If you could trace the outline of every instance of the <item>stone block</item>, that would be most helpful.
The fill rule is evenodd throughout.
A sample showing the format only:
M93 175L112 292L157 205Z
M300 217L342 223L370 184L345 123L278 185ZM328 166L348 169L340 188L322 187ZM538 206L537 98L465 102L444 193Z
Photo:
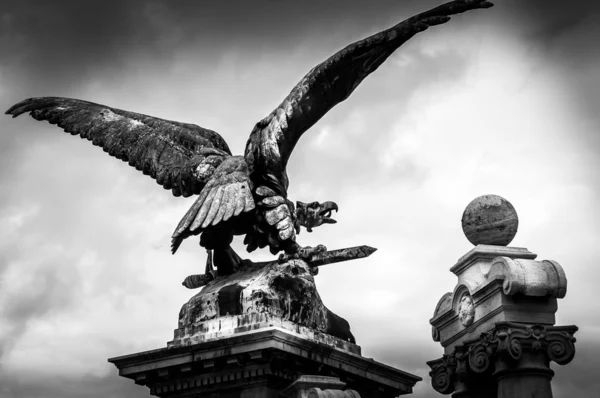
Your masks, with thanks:
M109 359L118 369L121 376L132 379L138 384L148 386L152 394L161 397L276 397L284 391L291 397L298 397L297 393L318 397L336 397L389 398L411 393L413 387L421 378L361 356L352 346L345 350L347 342L335 343L317 338L308 338L305 334L275 326L272 326L224 336L194 344L175 346ZM337 338L327 335L331 339Z
M433 339L441 343L447 354L464 341L476 338L483 332L492 329L497 322L514 322L527 324L554 325L557 308L557 299L566 296L567 282L565 274L559 263L550 260L536 261L536 255L523 248L486 245L478 245L460 259L450 270L457 275L458 280L453 292L447 293L439 300L431 320Z

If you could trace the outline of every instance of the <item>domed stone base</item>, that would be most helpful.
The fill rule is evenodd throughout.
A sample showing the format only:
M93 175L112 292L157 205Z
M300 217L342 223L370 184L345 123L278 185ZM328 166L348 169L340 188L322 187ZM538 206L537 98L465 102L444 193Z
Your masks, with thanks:
M291 260L284 263L274 262L253 263L246 260L238 271L231 275L219 276L204 287L182 307L179 316L179 324L173 340L169 343L170 347L192 344L276 324L288 330L302 330L305 335L325 334L336 337L336 341L355 343L347 321L333 313L325 307L317 291L311 268L303 260Z

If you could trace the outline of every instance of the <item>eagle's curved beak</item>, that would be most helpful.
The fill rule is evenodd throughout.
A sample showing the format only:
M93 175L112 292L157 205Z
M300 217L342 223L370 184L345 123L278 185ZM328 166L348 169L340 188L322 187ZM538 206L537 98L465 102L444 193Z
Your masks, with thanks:
M332 211L338 212L338 206L335 202L329 201L322 203L317 202L305 203L297 201L296 216L299 224L307 229L308 232L312 232L312 228L320 226L324 224L335 224L337 221L331 218Z
M334 202L330 201L328 201L321 204L321 209L318 216L322 217L322 224L324 223L328 223L330 224L338 222L330 217L333 210L337 213L338 209L338 205Z

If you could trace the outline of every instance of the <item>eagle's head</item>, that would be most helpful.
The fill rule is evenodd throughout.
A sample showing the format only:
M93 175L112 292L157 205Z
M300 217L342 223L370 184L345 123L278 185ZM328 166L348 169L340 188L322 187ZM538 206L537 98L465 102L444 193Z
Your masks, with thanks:
M322 203L317 202L305 203L298 201L296 203L296 217L298 224L305 227L308 232L312 232L312 228L317 227L323 224L331 224L336 223L336 220L330 218L333 210L338 211L337 203L329 201Z

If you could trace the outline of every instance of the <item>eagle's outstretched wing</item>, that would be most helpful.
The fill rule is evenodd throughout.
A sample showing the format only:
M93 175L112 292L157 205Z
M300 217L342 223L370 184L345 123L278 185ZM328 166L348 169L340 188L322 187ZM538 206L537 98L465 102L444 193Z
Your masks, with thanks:
M345 100L366 77L375 70L398 48L416 34L434 25L442 24L450 20L449 16L473 9L492 7L492 3L481 0L457 0L442 5L412 17L388 29L360 41L351 44L311 70L293 89L280 105L269 115L254 127L247 144L245 154L248 163L251 168L251 174L272 174L278 177L280 184L287 186L287 178L285 174L285 168L290 155L300 136L337 104Z
M128 162L132 166L153 178L166 189L171 190L175 196L199 194L213 172L223 160L232 154L221 136L213 131L194 125L165 120L149 116L117 109L81 100L55 97L42 97L24 100L10 108L6 113L15 117L28 111L35 120L45 120L62 128L66 132L86 138L112 156Z

